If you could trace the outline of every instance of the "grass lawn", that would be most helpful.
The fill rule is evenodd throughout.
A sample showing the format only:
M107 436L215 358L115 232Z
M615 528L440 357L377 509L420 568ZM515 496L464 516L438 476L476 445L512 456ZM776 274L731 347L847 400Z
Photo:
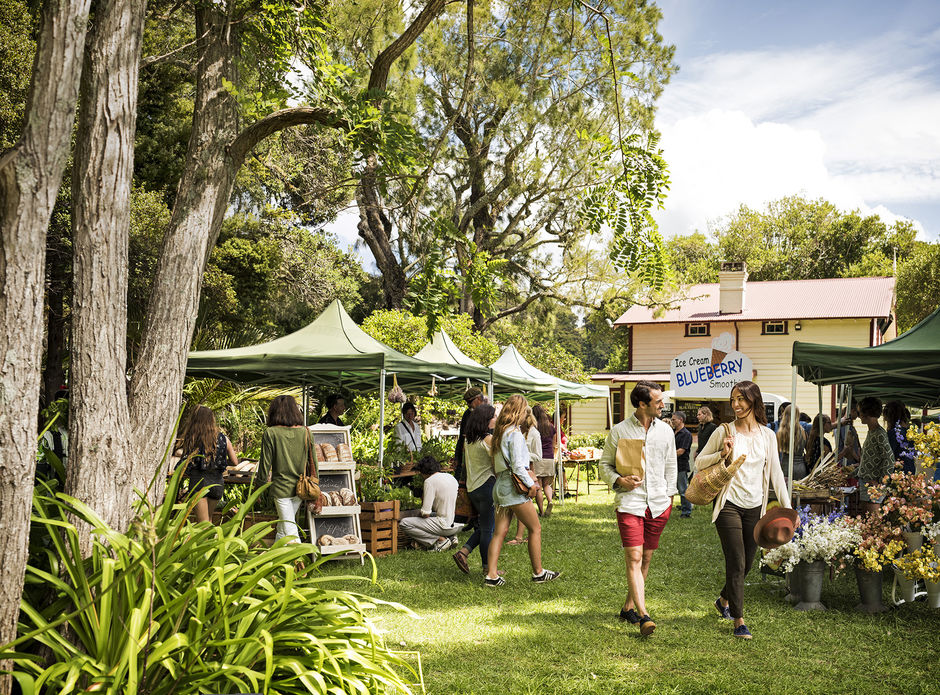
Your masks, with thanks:
M613 518L612 495L596 487L591 494L555 507L555 514L543 523L543 559L545 567L564 572L560 579L544 585L532 584L526 546L505 546L500 563L508 583L496 589L483 586L478 553L471 555L471 576L461 574L448 553L408 551L376 560L380 585L348 587L411 607L419 619L385 608L378 609L378 622L391 646L420 651L427 691L432 694L661 693L940 693L940 610L930 610L922 601L875 616L860 615L851 610L859 600L853 573L825 582L822 600L830 610L802 614L783 601L783 580L761 575L756 561L745 592L745 619L755 637L751 642L732 638L730 622L721 620L712 604L723 582L723 562L717 536L710 522L710 508L697 508L691 520L671 518L655 555L647 585L647 607L659 627L650 639L640 639L637 627L619 621L617 615L626 591L624 560ZM372 568L344 561L325 564L327 573L368 575ZM890 601L890 582L885 581L886 602Z

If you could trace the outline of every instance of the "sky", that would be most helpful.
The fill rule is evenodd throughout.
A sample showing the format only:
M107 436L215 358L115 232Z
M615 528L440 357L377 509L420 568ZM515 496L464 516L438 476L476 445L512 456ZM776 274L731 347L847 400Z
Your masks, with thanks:
M842 209L876 213L888 222L901 218L913 219L922 239L937 240L940 235L940 2L921 0L912 2L720 0L659 0L664 16L659 28L666 42L674 44L680 70L666 87L658 103L657 123L672 182L666 206L656 217L665 236L709 230L744 203L754 209L786 195L803 194L811 198L824 197Z

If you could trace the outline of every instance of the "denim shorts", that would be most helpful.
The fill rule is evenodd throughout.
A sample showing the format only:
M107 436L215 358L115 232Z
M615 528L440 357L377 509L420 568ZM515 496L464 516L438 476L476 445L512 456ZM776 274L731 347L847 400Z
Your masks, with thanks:
M511 474L507 469L497 474L496 482L493 489L493 498L494 504L498 507L509 507L525 503L530 498L517 492L511 478Z

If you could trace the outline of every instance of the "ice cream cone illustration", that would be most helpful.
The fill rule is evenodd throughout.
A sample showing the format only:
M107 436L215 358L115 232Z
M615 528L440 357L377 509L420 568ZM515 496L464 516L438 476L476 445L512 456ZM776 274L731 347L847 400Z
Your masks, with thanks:
M711 347L712 349L711 364L713 368L724 360L728 353L734 349L734 338L732 334L726 332L713 339Z

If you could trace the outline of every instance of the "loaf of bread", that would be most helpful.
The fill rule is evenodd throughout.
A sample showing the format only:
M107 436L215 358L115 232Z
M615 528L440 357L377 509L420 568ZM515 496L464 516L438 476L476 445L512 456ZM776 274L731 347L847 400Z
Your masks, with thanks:
M338 462L339 460L336 449L330 443L323 443L318 446L321 454L321 459L319 460L330 462Z
M322 546L327 546L337 544L336 539L332 536L327 534L323 534L318 540L318 544Z
M321 491L321 499L323 507L332 506L332 499L329 493L325 491Z
M344 541L349 544L357 544L360 542L358 537L353 534L348 534L343 537Z
M333 491L328 494L330 495L332 506L343 506L344 502L342 497L338 491Z
M356 503L356 499L351 489L347 488L342 488L339 492L344 506L354 506Z
M354 462L350 445L345 443L340 443L336 448L337 454L340 462Z

